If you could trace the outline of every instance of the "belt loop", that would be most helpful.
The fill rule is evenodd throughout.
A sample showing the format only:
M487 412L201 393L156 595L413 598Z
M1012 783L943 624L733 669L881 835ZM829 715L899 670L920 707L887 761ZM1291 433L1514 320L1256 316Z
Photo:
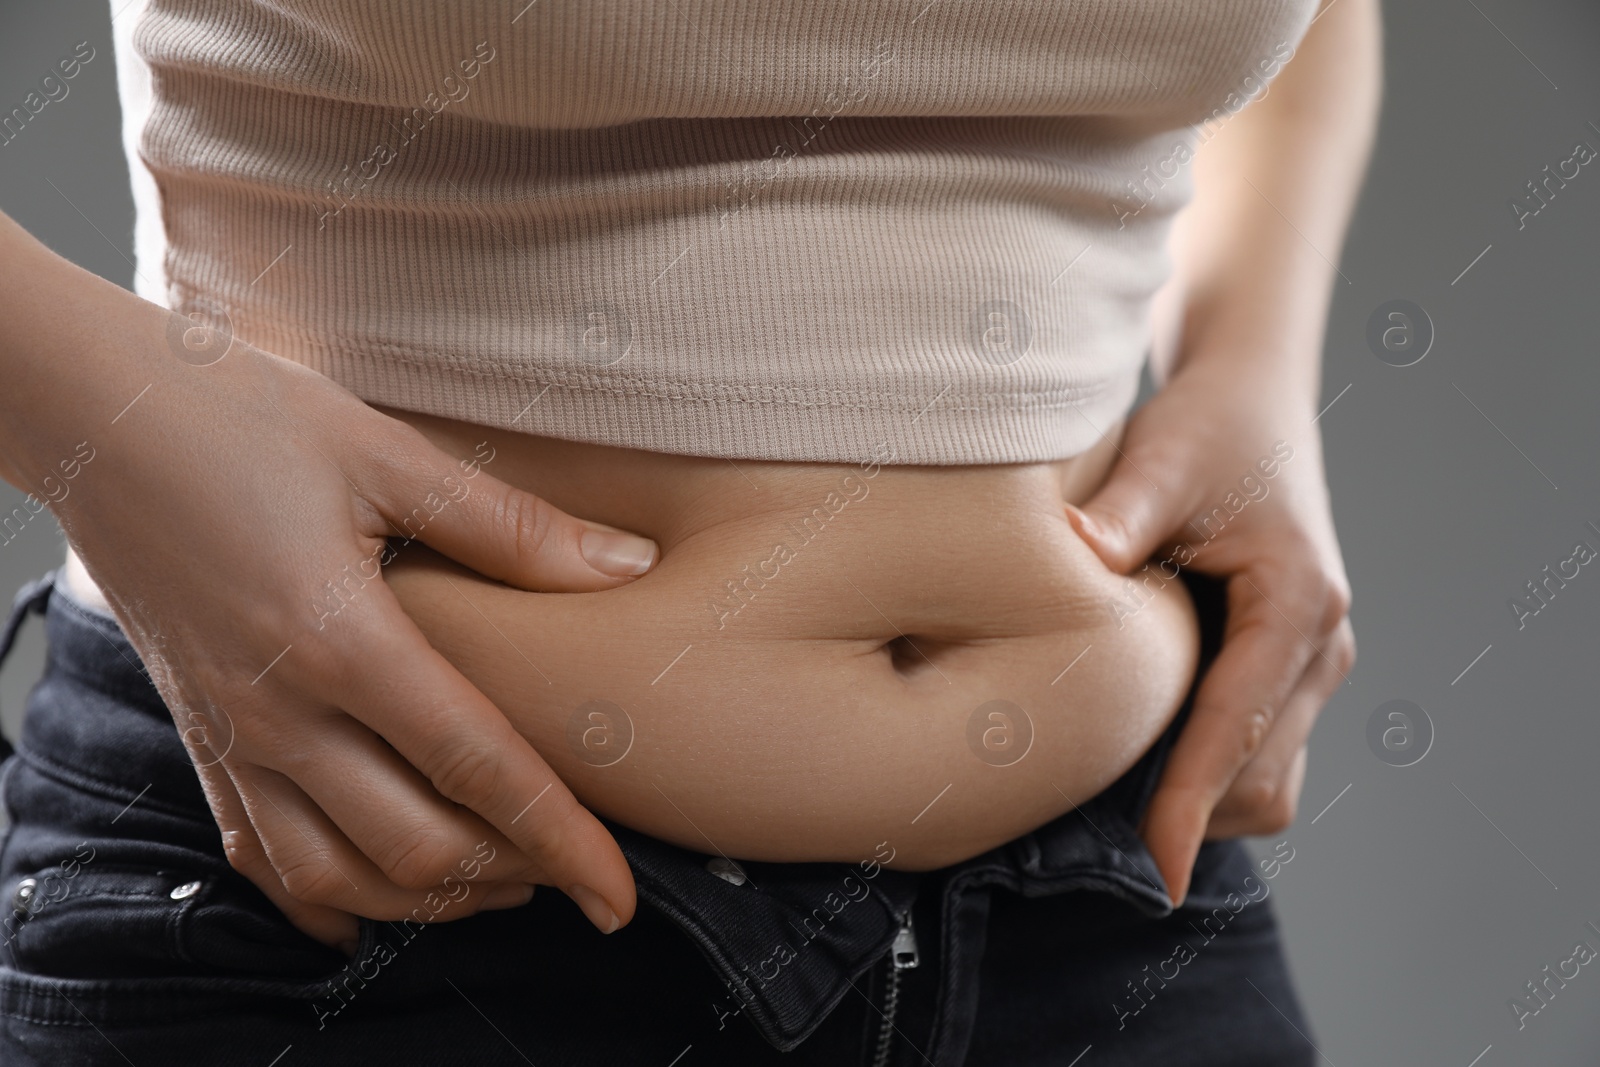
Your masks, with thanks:
M0 666L9 654L26 615L30 612L43 615L59 572L57 568L27 583L16 593L4 630L0 635Z
M0 667L4 664L12 649L17 635L29 612L43 615L59 573L59 567L25 584L15 595L4 629L0 634ZM14 751L11 741L0 734L0 761L10 757Z

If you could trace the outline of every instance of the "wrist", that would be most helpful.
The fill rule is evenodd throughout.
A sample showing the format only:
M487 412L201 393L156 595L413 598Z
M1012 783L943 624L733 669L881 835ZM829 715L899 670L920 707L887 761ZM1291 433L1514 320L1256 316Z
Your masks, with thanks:
M1304 412L1307 419L1316 413L1321 387L1322 318L1316 315L1317 328L1314 332L1299 324L1273 322L1273 317L1259 312L1204 314L1192 319L1187 308L1180 328L1171 373L1174 378L1191 374L1220 375L1235 383L1237 394L1288 412Z

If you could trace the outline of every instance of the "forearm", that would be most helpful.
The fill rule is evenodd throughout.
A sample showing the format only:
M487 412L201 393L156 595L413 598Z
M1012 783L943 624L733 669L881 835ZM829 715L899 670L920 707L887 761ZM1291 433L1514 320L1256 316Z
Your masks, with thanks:
M1195 158L1195 197L1175 223L1172 241L1174 274L1159 300L1156 363L1164 371L1199 353L1233 352L1271 362L1252 370L1267 374L1306 403L1313 403L1319 386L1320 352L1333 286L1343 283L1337 265L1374 141L1381 93L1381 26L1377 0L1334 0L1308 29L1297 50L1263 96L1219 128L1206 132Z
M0 290L7 294L8 304L0 341L0 477L19 489L54 503L62 473L86 440L91 449L105 439L118 410L154 379L154 369L130 354L149 348L136 343L135 332L155 339L163 328L164 311L56 255L6 216L0 213Z

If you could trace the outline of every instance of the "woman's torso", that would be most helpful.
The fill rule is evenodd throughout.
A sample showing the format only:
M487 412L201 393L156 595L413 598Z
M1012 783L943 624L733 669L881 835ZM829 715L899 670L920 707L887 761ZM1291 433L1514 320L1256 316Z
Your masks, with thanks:
M502 708L584 801L631 826L700 850L711 840L728 855L784 860L860 858L890 836L910 866L941 865L990 848L1067 810L1118 778L1168 725L1190 686L1199 641L1193 609L1181 582L1131 584L1108 570L1071 528L1061 505L1087 499L1117 455L1114 438L1058 464L897 468L884 453L855 464L783 464L674 456L537 438L394 411L460 458L492 456L482 469L580 516L653 536L663 549L657 569L628 586L601 594L520 593L403 549L385 577L429 638ZM915 824L911 820L947 788L950 794Z
M1062 505L1086 501L1117 455L1115 436L1074 458L1050 464L954 467L895 466L888 447L854 464L787 464L677 456L555 440L389 409L451 454L576 515L652 536L663 550L656 569L622 589L586 595L519 592L450 564L413 542L385 570L385 581L434 645L497 704L587 805L628 825L694 849L769 860L855 860L890 838L903 866L940 866L976 854L1047 821L1118 779L1168 725L1189 688L1199 647L1194 612L1181 581L1129 581L1109 571L1071 528ZM314 597L306 621L368 604L346 575L335 575ZM458 494L443 487L395 526L425 544L436 509ZM81 598L90 579L75 565L68 576Z
M665 9L624 0L582 5L467 3L438 8L349 0L273 6L140 0L118 27L118 60L139 217L140 290L255 345L315 367L466 455L487 439L496 457L488 470L577 514L656 537L665 552L659 569L623 591L562 598L513 593L411 554L390 578L428 635L504 706L587 800L664 836L699 837L661 814L662 776L679 778L698 818L739 836L751 825L783 828L749 846L796 856L842 848L821 823L865 836L895 801L885 790L970 792L974 811L1012 804L1042 818L1112 781L1165 726L1191 680L1196 629L1181 585L1130 592L1071 531L1060 503L1085 499L1107 470L1148 342L1147 301L1166 278L1165 226L1188 198L1194 122L1225 120L1280 70L1312 16L1309 0L1213 3L830 4L806 11L730 3ZM685 761L768 781L785 780L798 750L836 767L867 798L860 819L797 780L740 810ZM627 709L641 744L604 774L565 740L567 719L590 700ZM983 752L994 700L1028 719L1035 747L996 780L996 754ZM525 649L493 630L524 625ZM946 835L983 839L981 819Z

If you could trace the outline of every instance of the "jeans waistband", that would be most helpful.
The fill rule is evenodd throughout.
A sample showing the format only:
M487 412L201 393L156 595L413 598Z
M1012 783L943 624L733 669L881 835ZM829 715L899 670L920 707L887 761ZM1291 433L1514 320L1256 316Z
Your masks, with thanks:
M641 900L673 921L693 940L741 1013L775 1048L792 1049L812 1033L866 969L885 959L917 901L933 896L939 926L918 936L935 939L940 990L930 1049L962 1048L976 998L976 960L981 954L987 895L994 886L1035 897L1083 889L1111 894L1154 918L1172 911L1164 883L1136 829L1168 753L1191 708L1192 690L1172 725L1134 767L1107 789L1043 827L968 861L935 872L913 873L882 868L879 857L856 864L742 864L692 852L607 821L634 872ZM53 572L20 591L0 640L0 661L28 613L46 615L49 671L65 672L105 697L76 709L74 723L24 722L23 742L29 758L50 761L56 772L87 784L145 789L146 800L208 818L203 792L176 727L128 640L115 621L85 609L57 590ZM1207 577L1184 574L1201 616L1201 672L1220 646L1224 602L1221 584Z

